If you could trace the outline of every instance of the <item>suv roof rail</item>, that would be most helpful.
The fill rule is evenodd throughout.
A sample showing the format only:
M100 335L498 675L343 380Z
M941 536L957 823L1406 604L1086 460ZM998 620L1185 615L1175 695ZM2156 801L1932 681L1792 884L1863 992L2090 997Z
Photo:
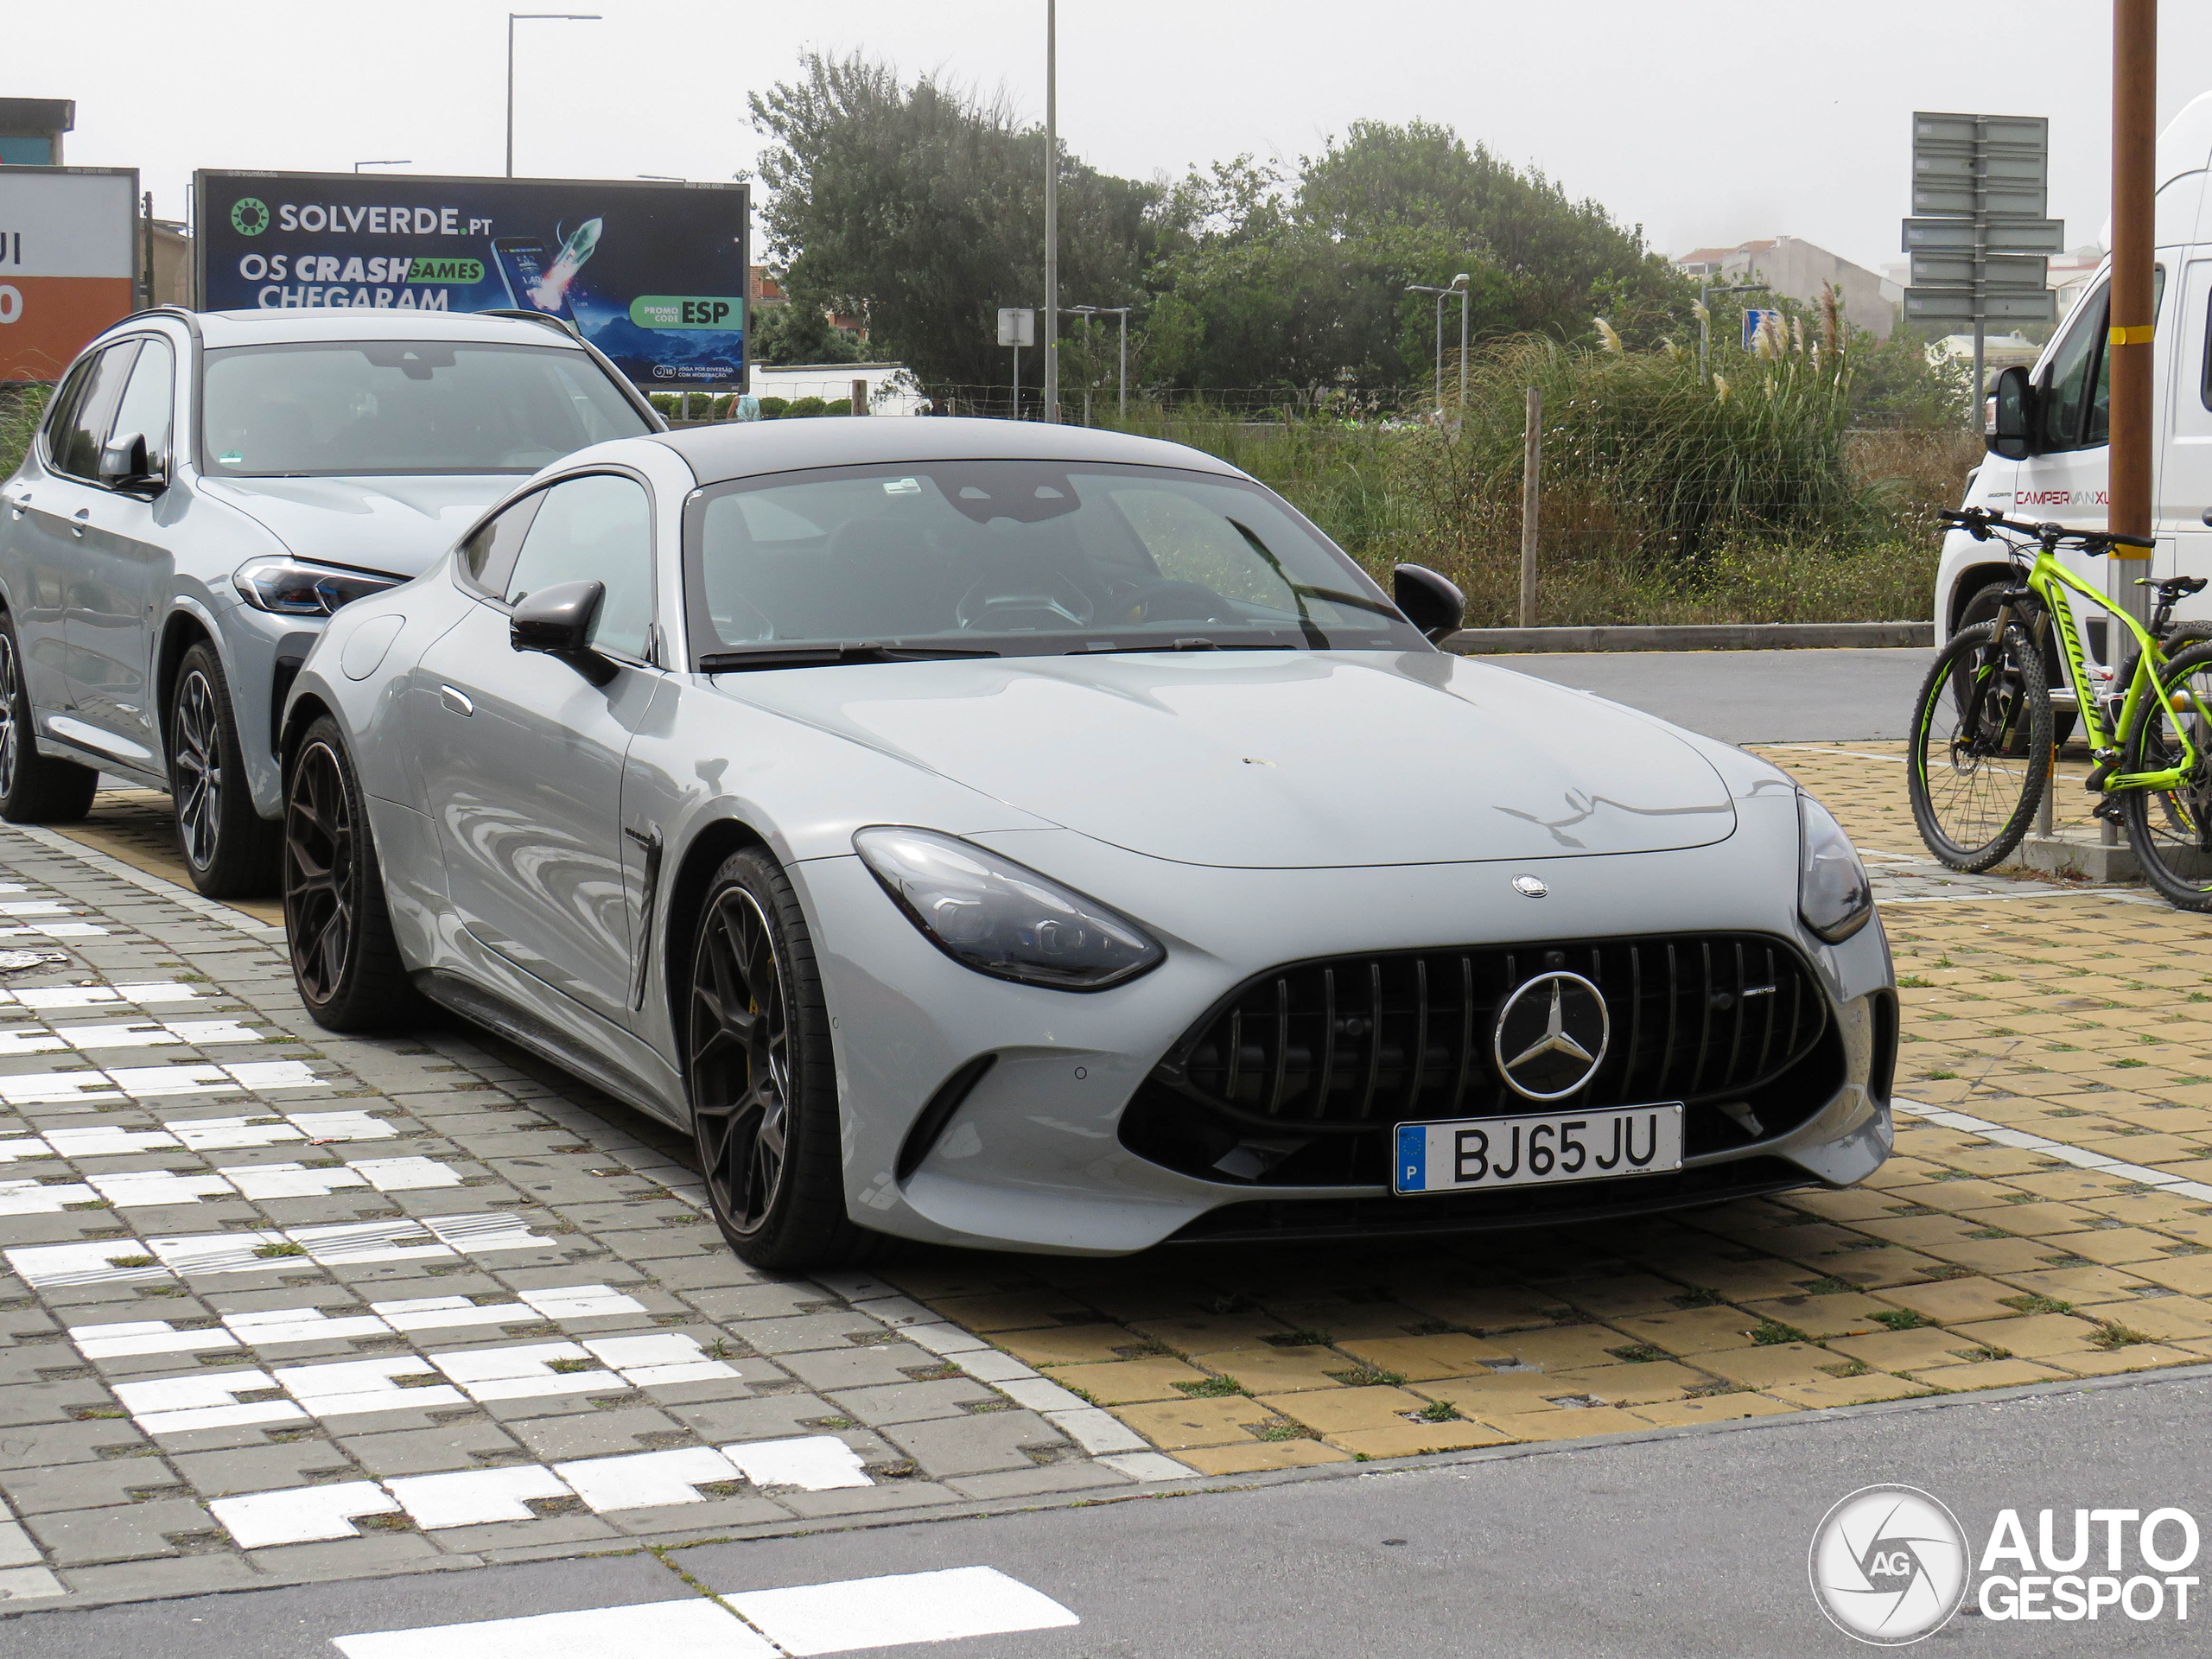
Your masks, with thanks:
M142 308L109 326L114 327L143 319L155 317L168 317L181 321L195 341L201 337L201 328L198 315L189 308L169 304L162 304Z
M556 315L540 311L521 308L489 308L474 315L531 321L552 327L575 338L582 339L582 331L575 324Z

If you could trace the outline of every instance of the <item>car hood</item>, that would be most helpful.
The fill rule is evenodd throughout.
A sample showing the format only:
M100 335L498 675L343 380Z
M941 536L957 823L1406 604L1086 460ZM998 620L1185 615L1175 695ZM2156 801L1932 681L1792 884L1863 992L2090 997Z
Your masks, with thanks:
M909 761L1036 817L1132 851L1185 863L1239 868L1309 868L1510 860L1656 851L1707 844L1729 836L1736 821L1728 788L1712 766L1663 722L1580 693L1442 654L1281 652L1054 657L814 668L716 676L721 691Z
M514 474L447 476L205 479L206 493L244 512L272 532L295 556L407 577L419 574L462 536L485 510L522 480Z

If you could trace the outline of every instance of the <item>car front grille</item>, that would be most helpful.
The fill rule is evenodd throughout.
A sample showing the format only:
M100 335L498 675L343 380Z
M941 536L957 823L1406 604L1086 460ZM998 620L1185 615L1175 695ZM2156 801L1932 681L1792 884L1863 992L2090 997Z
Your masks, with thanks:
M1123 1116L1122 1140L1132 1151L1207 1178L1265 1181L1388 1179L1380 1134L1396 1122L1680 1101L1692 1107L1689 1152L1738 1142L1790 1127L1817 1109L1842 1082L1842 1061L1824 995L1798 950L1777 937L1731 933L1464 948L1335 957L1285 966L1249 980L1199 1020L1155 1068ZM1566 1099L1538 1103L1506 1086L1491 1051L1494 1026L1504 1000L1531 976L1562 969L1590 979L1605 997L1612 1024L1603 1062L1590 1081ZM1313 1148L1332 1140L1376 1143L1372 1159L1347 1147L1319 1155Z

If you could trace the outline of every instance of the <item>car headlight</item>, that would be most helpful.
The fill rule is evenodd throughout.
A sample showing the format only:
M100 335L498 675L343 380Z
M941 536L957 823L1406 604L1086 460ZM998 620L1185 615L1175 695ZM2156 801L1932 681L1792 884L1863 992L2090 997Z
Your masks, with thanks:
M1815 934L1830 943L1840 943L1859 931L1874 914L1874 906L1868 877L1852 842L1833 816L1815 799L1801 791L1798 795L1800 840L1798 881L1800 917Z
M1128 919L1027 868L965 840L926 830L874 825L855 832L853 843L859 856L914 925L944 954L977 972L1023 983L1070 991L1095 991L1124 982L1149 970L1165 958L1164 949Z
M329 615L350 601L399 584L399 579L301 562L272 560L258 561L240 568L233 575L233 585L245 602L261 610L287 614Z

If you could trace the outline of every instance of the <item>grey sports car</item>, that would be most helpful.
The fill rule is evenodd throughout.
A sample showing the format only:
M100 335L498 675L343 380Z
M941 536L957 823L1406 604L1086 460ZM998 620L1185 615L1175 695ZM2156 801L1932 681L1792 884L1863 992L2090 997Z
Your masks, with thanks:
M719 1224L741 1255L766 1267L825 1262L886 1234L941 1243L1103 1255L1185 1242L1482 1229L1652 1211L1866 1176L1887 1155L1897 1025L1892 971L1862 866L1831 816L1766 763L1629 709L1440 651L1462 607L1441 577L1401 566L1389 595L1285 501L1234 468L1187 448L1096 431L983 421L853 419L688 430L587 448L518 487L423 576L339 610L300 672L283 715L285 901L299 989L325 1026L351 1031L401 1020L425 996L498 1030L696 1136Z

